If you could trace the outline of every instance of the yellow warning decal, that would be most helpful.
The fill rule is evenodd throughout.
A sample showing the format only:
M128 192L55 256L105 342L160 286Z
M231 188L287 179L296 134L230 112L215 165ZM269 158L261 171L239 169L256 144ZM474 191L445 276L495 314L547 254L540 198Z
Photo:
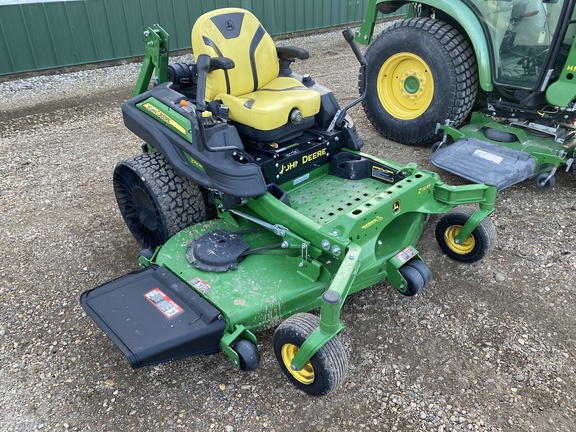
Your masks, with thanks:
M154 116L163 121L167 124L175 129L184 135L187 133L184 127L178 123L168 115L150 103L146 101L142 106Z
M394 171L378 166L372 166L372 177L376 178L376 179L390 183L394 183L395 175Z

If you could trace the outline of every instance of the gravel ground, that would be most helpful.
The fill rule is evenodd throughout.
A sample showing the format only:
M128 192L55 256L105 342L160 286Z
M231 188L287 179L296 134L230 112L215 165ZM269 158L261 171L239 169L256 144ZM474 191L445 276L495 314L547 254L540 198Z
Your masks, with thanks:
M140 65L131 65L0 83L0 204L2 211L0 246L8 252L0 264L2 307L0 311L0 396L4 414L0 429L10 431L53 430L108 431L286 431L290 430L349 431L369 430L460 431L573 431L576 412L576 320L572 309L576 299L575 195L576 179L570 173L558 173L556 187L544 194L529 181L499 193L494 220L499 236L498 246L486 260L469 266L453 262L441 253L432 234L437 218L432 218L417 248L434 272L434 279L422 294L407 299L384 283L352 296L344 307L343 319L347 327L342 336L350 358L349 377L342 388L323 398L311 398L293 388L281 374L271 347L272 329L259 335L262 363L258 370L249 374L234 370L225 355L195 358L132 371L122 355L86 315L78 304L79 293L136 268L136 256L140 249L123 224L112 193L111 174L116 161L137 154L140 143L122 124L120 105L131 93ZM300 45L310 51L311 59L296 66L333 90L342 105L356 97L357 62L338 31L281 42ZM432 169L428 162L429 148L411 148L384 140L372 128L359 108L352 111L368 153ZM463 182L443 172L443 178L450 183Z

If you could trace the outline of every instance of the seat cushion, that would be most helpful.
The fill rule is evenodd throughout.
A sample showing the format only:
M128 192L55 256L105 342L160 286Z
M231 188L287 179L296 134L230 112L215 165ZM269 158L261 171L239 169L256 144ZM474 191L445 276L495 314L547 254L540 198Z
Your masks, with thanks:
M215 99L217 94L224 93L239 95L254 91L266 84L278 76L279 66L275 44L271 37L262 26L256 17L248 11L238 8L226 8L208 12L199 17L192 30L191 41L194 55L206 54L212 57L227 57L234 61L236 67L225 71L216 71L209 73L207 78L206 97L208 101Z
M234 96L224 93L218 94L215 99L219 99L229 107L229 116L231 120L261 130L269 131L280 127L289 122L289 114L296 107L301 113L303 118L310 117L318 113L320 108L320 94L316 91L308 89L295 79L290 77L278 77L256 91L238 96Z

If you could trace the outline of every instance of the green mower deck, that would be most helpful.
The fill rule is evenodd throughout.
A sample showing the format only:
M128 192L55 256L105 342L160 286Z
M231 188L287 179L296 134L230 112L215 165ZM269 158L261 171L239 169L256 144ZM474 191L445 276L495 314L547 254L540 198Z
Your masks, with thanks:
M494 182L500 190L530 178L535 178L535 182L538 187L545 190L551 188L555 182L554 176L559 168L564 167L569 171L573 163L575 143L572 133L568 135L566 129L548 127L527 121L521 121L502 123L480 113L473 113L470 124L456 128L449 126L441 126L445 139L436 145L430 159L434 165L467 179L477 183ZM446 139L449 135L453 142L449 145Z

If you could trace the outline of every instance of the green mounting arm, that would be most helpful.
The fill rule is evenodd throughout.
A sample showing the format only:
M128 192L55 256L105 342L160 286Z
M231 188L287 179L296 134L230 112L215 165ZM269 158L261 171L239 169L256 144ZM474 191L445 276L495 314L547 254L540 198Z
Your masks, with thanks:
M336 335L341 332L344 326L340 320L340 312L346 298L349 293L351 286L359 270L361 262L359 258L362 250L360 246L350 243L343 261L328 290L323 293L322 298L322 303L320 307L320 322L319 327L314 330L304 342L293 359L291 366L292 370L301 370L312 357L315 354Z
M497 188L495 184L487 184L481 185L475 184L455 186L444 185L437 185L434 191L434 198L439 202L443 202L451 206L478 203L479 207L468 219L454 240L458 242L462 242L479 226L482 221L494 211L497 192Z
M355 37L356 42L364 45L368 45L372 40L378 12L376 8L376 0L370 0L368 6L364 21L361 26L359 31L356 32Z
M141 70L133 94L134 97L146 91L151 79L155 68L159 84L167 81L167 69L169 54L169 35L164 29L157 24L155 24L150 27L147 27L143 33L145 44L145 55Z

